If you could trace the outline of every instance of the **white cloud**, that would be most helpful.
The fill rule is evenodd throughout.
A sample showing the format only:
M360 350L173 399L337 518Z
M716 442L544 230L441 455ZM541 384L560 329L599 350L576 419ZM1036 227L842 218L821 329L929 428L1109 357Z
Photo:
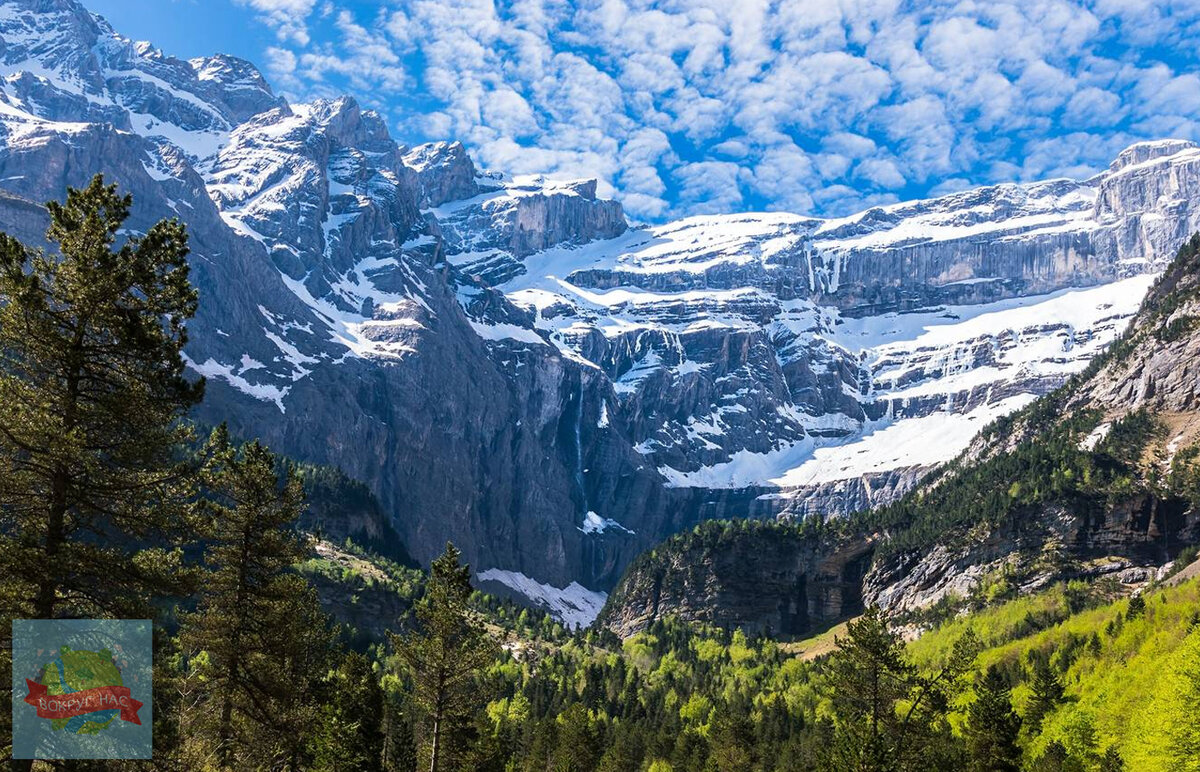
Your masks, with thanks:
M856 171L857 175L873 183L877 187L887 189L894 189L904 187L906 179L894 162L887 159L866 159L858 164Z
M1064 113L1064 121L1072 126L1081 127L1101 127L1112 126L1120 121L1123 112L1120 98L1112 92L1092 86L1076 91L1067 104Z
M672 175L681 186L680 198L688 204L688 210L698 214L708 214L735 211L741 208L743 197L740 188L740 180L745 170L734 163L713 161L705 161L684 164L673 171Z
M315 6L315 0L237 0L240 4L248 6L258 12L260 19L274 30L281 41L292 42L303 46L311 42L306 23Z
M395 0L385 11L305 0L238 0L275 31L281 43L266 50L268 70L287 93L301 96L345 89L389 115L401 142L462 138L485 167L566 177L592 175L623 196L632 215L648 219L753 206L827 212L894 200L898 190L952 191L973 184L1048 174L1086 174L1103 167L1124 142L1171 134L1200 139L1200 78L1196 74L1200 5L1193 0L935 0L915 6L896 0L690 0L510 0Z

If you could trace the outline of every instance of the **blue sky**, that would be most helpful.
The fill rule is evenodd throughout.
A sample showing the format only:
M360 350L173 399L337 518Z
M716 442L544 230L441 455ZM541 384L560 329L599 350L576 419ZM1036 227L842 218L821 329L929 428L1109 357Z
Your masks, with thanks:
M167 53L187 57L220 51L251 59L293 101L348 93L386 115L399 142L462 139L481 166L516 173L540 172L559 177L594 176L637 219L656 221L689 214L773 209L835 216L878 204L989 183L1060 176L1084 177L1103 169L1121 148L1136 140L1172 137L1200 139L1200 0L952 0L918 3L889 0L694 0L687 2L524 0L83 0L128 37L150 40Z

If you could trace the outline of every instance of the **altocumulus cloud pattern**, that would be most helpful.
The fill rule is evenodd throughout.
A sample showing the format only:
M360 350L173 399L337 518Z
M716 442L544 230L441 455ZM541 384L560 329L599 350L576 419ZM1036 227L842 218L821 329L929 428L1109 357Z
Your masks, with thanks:
M836 215L873 205L991 182L1094 174L1124 146L1143 138L1200 138L1200 79L1195 72L1200 32L1200 2L1160 0L902 2L719 0L680 2L513 0L414 0L387 4L314 0L238 0L251 15L274 31L274 43L263 52L271 76L294 99L349 91L388 116L397 136L408 142L461 138L484 165L510 172L599 177L604 194L618 194L632 216L650 221L697 213L773 209Z

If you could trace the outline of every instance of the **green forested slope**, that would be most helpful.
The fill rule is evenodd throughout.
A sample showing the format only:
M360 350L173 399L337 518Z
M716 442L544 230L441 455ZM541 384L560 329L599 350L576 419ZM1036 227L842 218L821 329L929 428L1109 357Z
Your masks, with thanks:
M1013 700L1018 712L1027 713L1032 699L1031 676L1036 662L1047 662L1063 686L1064 699L1046 718L1040 732L1026 732L1028 754L1041 756L1050 742L1059 741L1088 768L1097 768L1099 755L1112 745L1118 749L1131 770L1183 770L1200 768L1200 757L1184 758L1200 739L1200 581L1192 579L1178 585L1151 588L1136 599L1122 599L1073 613L1039 631L1038 617L1046 621L1064 614L1070 602L1063 587L986 609L948 623L923 636L910 646L914 661L933 664L945 657L952 643L969 629L979 635L984 647L976 661L980 669L996 665L1013 686ZM970 693L964 697L959 707L969 704Z

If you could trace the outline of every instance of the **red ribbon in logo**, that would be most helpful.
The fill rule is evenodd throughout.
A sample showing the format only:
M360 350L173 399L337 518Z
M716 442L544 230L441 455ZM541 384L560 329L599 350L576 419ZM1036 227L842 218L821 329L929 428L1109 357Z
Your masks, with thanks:
M106 686L60 695L48 695L46 686L26 678L29 694L23 700L36 708L38 717L52 719L65 719L97 711L119 709L122 720L141 725L137 712L143 703L132 698L130 688L123 686Z

